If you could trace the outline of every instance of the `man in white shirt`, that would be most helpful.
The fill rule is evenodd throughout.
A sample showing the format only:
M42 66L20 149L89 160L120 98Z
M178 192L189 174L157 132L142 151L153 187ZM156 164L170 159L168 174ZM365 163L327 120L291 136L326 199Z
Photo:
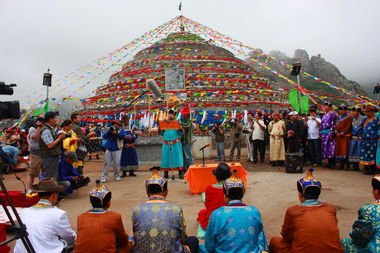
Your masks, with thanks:
M307 119L306 124L308 128L308 145L310 157L310 162L315 166L321 164L322 164L321 154L321 150L320 131L321 120L316 114L315 108L310 110L310 115Z
M37 204L23 211L20 216L22 221L25 225L27 230L29 239L35 251L38 252L60 253L69 245L73 245L76 239L76 233L72 228L68 217L66 211L54 207L58 198L58 193L64 190L63 186L58 185L54 178L43 178L38 184L33 186L33 190L39 193L40 200ZM16 253L22 253L27 252L20 238L16 243L14 251Z
M264 164L265 158L265 146L264 136L266 128L266 126L263 120L262 119L262 114L261 112L257 112L252 123L252 134L253 150L252 155L253 153L253 163L257 163L258 159L257 154L258 156L258 150L260 153L260 162Z
M243 129L243 133L245 133L245 138L247 149L248 154L248 158L247 162L253 162L252 147L252 143L250 139L252 131L253 118L253 114L252 113L248 113L247 117L248 117L247 123L245 124Z

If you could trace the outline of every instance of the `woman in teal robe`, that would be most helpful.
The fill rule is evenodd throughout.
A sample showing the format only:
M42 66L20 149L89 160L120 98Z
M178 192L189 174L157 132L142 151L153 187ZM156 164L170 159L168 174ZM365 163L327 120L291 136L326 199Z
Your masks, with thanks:
M183 170L184 163L182 147L181 138L183 134L181 130L173 129L161 130L161 133L164 139L162 149L161 169L159 170L166 171L172 171Z

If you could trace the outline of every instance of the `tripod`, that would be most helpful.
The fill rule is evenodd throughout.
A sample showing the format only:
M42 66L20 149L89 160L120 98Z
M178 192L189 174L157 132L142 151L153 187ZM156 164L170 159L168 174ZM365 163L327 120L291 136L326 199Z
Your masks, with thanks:
M26 230L26 227L22 222L19 216L11 198L3 181L2 177L0 177L0 186L6 198L7 202L8 202L17 221L17 225L11 215L10 211L9 211L3 198L0 197L0 201L3 208L9 220L12 225L12 229L16 234L17 235L13 238L12 238L0 243L0 246L2 246L17 239L21 239L22 242L28 253L35 253L35 251L28 237L28 234Z

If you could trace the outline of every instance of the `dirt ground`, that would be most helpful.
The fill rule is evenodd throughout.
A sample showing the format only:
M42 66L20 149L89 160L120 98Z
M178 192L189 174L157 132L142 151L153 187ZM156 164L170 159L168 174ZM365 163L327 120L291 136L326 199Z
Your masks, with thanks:
M268 163L262 164L254 164L242 162L248 173L247 179L248 187L244 199L245 203L257 207L261 213L266 234L268 239L280 233L283 217L287 207L298 204L296 181L304 174L286 174L283 168L273 168ZM372 200L370 180L371 176L364 175L360 172L354 172L331 170L317 167L314 174L322 183L323 187L320 199L333 204L337 207L338 218L341 238L347 237L349 232L356 217L358 208L364 203ZM138 177L130 177L124 178L118 183L111 176L107 184L112 191L112 203L111 210L122 213L124 225L127 232L132 236L131 209L136 205L147 200L144 182L151 174L148 170L149 166L143 166L137 173ZM196 220L198 211L204 208L200 195L192 195L187 184L177 181L169 180L169 188L168 201L183 207L189 235L195 235L198 225ZM66 210L75 230L76 227L76 217L90 208L88 192L94 185L94 181L100 178L103 163L103 159L96 161L89 161L85 163L85 172L93 181L87 186L79 189L77 195L62 201L59 208ZM9 190L23 190L22 184L11 175L6 175L5 184ZM26 177L26 172L18 174L24 178ZM212 159L208 163L216 163ZM200 164L200 159L194 162ZM244 156L242 161L247 160Z

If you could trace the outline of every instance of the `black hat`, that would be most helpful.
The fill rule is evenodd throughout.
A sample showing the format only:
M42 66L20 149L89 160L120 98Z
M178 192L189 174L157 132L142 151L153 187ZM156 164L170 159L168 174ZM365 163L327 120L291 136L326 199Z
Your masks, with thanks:
M380 190L380 175L378 174L376 175L372 178L372 179L371 183L374 190L375 189Z
M225 163L219 163L216 169L211 172L216 176L217 179L221 181L225 180L230 177L231 177L231 173L229 165Z

